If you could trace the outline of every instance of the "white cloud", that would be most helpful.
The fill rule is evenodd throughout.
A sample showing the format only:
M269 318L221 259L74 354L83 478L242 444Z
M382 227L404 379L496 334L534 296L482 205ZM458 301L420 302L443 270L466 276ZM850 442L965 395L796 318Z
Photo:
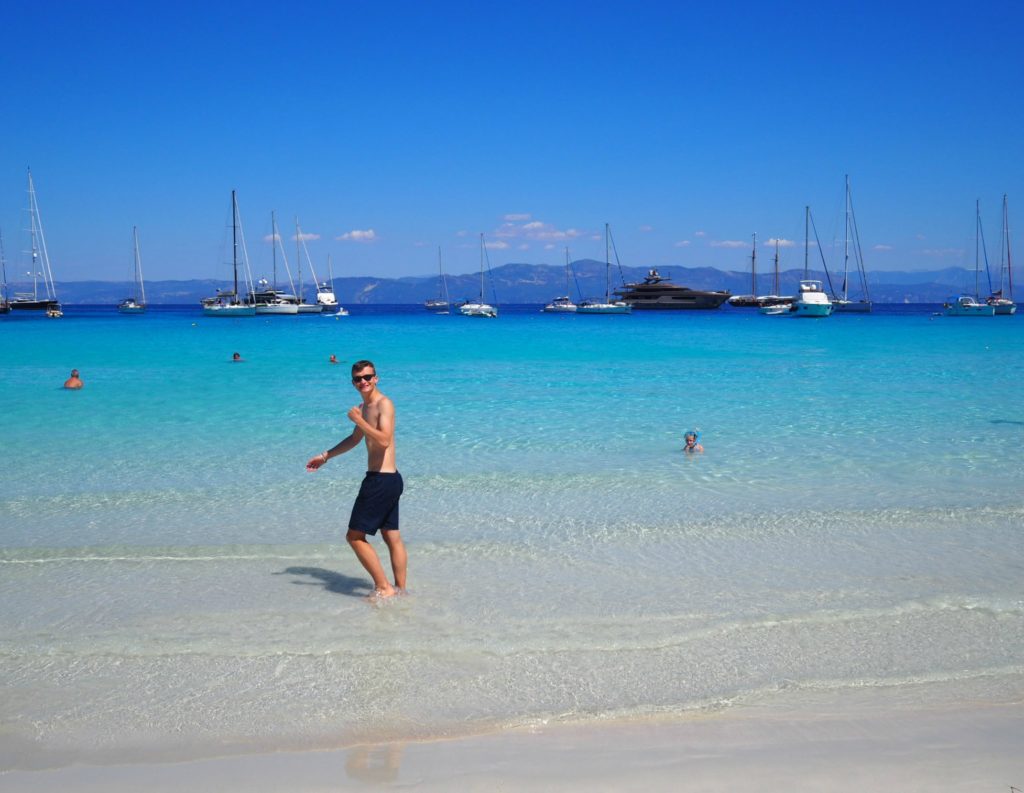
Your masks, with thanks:
M695 231L694 236L698 237L702 237L706 236L706 232L702 231Z
M365 230L353 230L342 234L334 239L341 241L350 241L367 243L376 241L377 235L373 229Z
M459 230L461 231L456 232L456 236L459 237L465 237L468 235L468 231L464 230Z
M509 248L509 244L505 241L499 240L500 241L488 242L485 241L485 246L487 249L502 250Z
M646 233L649 232L654 231L653 226L645 224L639 227L639 231Z
M603 239L603 236L599 234L591 234L590 239L594 241L598 241Z
M924 255L935 257L956 257L963 256L965 253L964 249L952 248L945 248L941 249L925 249L920 252Z
M749 243L745 241L726 240L724 241L713 241L710 243L711 247L724 248L744 248L749 246Z
M511 222L522 221L530 220L532 214L526 213L512 213L506 214L503 218L503 220Z
M548 243L544 245L544 250L552 250L556 248L556 247L557 246L552 243Z
M530 247L528 243L524 243L518 246L519 251L520 250L529 250Z
M264 242L272 243L277 241L281 239L280 234L268 234L263 237Z
M885 244L878 244L873 246L872 250L882 252L891 251L893 250L893 246Z
M674 245L674 247L681 248L688 247L692 244L690 240L683 240L677 241Z
M582 234L579 230L571 228L563 230L556 228L550 224L540 221L531 220L525 223L505 222L494 231L490 236L503 239L523 239L537 241L574 239Z
M765 247L774 247L777 241L780 248L788 248L795 247L796 243L794 241L781 238L769 238L764 244Z
M302 234L296 235L292 235L291 239L294 241L310 241L319 240L321 237L321 235L313 233L309 233L303 232Z

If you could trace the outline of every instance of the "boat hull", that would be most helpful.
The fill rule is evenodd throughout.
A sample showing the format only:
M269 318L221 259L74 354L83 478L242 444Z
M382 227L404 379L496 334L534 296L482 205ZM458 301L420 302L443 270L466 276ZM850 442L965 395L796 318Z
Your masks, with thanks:
M231 317L254 316L256 313L255 307L251 305L213 305L213 306L203 306L203 315L211 317Z
M849 301L839 300L833 302L833 311L837 313L870 313L872 310L872 305L870 301Z
M35 311L44 313L52 309L60 309L59 301L55 299L31 300L23 300L15 299L8 304L11 311Z
M255 307L255 313L258 315L294 315L298 314L298 305L289 303L281 303L279 304L257 304Z
M460 307L460 312L463 316L479 318L496 318L498 313L496 308L488 304L476 303L478 304L467 303Z
M994 315L1002 315L1006 316L1015 314L1017 307L1013 301L1003 298L1004 299L989 300L987 304L994 308Z
M120 314L132 315L145 313L146 309L145 305L139 305L126 306L122 305L117 307Z
M603 314L618 315L631 314L632 310L632 306L626 303L596 303L587 305L583 304L578 305L576 309L576 314Z

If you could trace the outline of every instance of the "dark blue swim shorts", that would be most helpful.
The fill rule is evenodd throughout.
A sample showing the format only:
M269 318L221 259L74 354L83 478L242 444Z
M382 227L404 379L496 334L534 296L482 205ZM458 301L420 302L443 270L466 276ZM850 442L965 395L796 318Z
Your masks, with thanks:
M399 530L399 500L404 488L403 480L399 472L388 473L367 471L352 509L349 524L349 529L373 535L380 529L389 530Z

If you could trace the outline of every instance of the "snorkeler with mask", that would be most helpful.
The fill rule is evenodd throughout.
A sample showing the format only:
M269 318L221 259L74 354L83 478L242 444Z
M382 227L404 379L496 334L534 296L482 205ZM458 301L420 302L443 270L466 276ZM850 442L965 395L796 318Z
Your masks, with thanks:
M700 435L699 430L691 430L684 434L684 453L694 454L699 453L703 453L704 449L702 445L699 443Z

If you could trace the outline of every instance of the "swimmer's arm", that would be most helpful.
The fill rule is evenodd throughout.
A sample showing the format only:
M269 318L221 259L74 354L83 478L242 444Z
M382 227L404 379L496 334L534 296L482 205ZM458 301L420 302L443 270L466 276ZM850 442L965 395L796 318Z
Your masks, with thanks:
M334 446L309 460L306 465L307 471L315 471L333 457L340 455L356 447L363 440L363 433L357 426L350 435Z
M390 399L384 398L379 402L378 412L377 427L367 422L362 414L361 406L355 406L348 412L348 416L356 425L356 431L368 437L371 441L382 449L389 448L393 444L395 414L393 404Z

